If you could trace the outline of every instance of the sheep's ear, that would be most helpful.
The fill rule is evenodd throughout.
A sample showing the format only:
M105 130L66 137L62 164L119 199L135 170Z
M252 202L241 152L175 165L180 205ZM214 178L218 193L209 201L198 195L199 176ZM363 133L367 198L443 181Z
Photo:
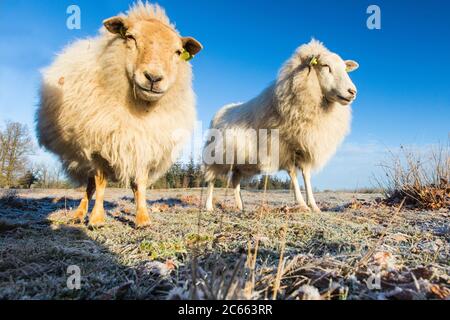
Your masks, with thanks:
M191 37L185 37L181 38L183 44L183 48L193 57L203 49L203 45L198 41L195 39Z
M125 37L125 34L129 27L126 18L117 16L105 20L104 19L103 24L108 31L114 34L119 34L123 37Z
M346 67L346 71L349 72L355 71L355 70L359 68L359 64L355 61L351 60L347 60L346 62L345 60Z

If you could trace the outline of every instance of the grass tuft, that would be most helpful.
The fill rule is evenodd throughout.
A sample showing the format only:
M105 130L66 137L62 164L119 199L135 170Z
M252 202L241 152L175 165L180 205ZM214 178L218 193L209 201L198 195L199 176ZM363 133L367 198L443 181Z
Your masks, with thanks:
M379 182L383 187L386 199L385 203L392 205L397 205L405 198L407 207L430 210L437 210L445 208L450 209L450 141L447 146L435 148L425 154L402 147L400 153L396 154L392 153L389 162L382 165L385 175L384 179Z
M179 257L184 254L187 254L187 250L185 244L180 241L151 241L145 240L140 243L140 250L148 254L150 260L163 260L171 258L175 258Z

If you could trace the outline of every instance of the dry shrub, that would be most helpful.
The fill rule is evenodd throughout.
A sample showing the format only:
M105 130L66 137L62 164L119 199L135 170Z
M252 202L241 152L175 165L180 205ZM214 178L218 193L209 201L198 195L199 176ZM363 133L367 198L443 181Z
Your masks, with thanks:
M262 203L264 204L257 205L254 211L260 214L288 214L301 213L305 213L309 211L303 207L296 205L271 206L266 203Z
M160 213L169 212L171 208L170 207L168 204L164 203L160 203L152 206L151 211L152 209L152 213Z
M216 208L221 211L225 213L226 212L233 212L237 210L234 204L226 201L224 200L219 201L213 202L216 203Z
M198 196L188 195L184 195L179 199L183 202L182 203L186 205L199 206L201 201L200 202L200 198Z
M401 147L401 151L397 154L391 153L391 157L389 162L382 165L386 176L379 183L383 188L386 198L386 203L390 205L395 205L406 199L405 203L407 207L431 210L438 210L444 208L450 208L450 139L447 146L441 146L433 148L429 151L424 153Z

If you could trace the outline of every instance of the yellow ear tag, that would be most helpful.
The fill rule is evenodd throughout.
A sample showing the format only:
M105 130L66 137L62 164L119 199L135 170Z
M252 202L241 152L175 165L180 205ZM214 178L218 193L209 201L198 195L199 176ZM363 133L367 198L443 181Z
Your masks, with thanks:
M310 62L310 66L313 66L318 65L318 61L316 57L313 57Z
M350 67L346 67L346 71L347 73L351 72L351 68Z
M189 61L193 59L195 57L189 53L189 52L184 49L183 50L180 56L182 60Z

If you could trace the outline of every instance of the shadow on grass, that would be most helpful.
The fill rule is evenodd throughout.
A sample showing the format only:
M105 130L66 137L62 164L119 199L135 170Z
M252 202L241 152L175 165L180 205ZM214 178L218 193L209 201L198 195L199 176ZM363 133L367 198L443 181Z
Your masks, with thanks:
M157 205L166 205L169 207L179 206L183 207L187 207L189 205L183 201L179 199L173 198L161 198L163 199L153 200L147 200L147 204L150 206ZM126 201L134 202L134 198L126 196L121 198L121 200Z
M89 234L85 226L71 224L69 220L70 208L75 208L80 200L46 197L34 199L14 196L0 197L0 299L155 299L162 298L174 285L170 276L164 274L165 270L161 269L161 264L152 263L147 260L137 265L127 266L121 259L117 252L111 252L103 243L108 234L100 232ZM79 290L68 289L67 282L72 273L68 272L69 266L79 266L81 273L81 286ZM107 202L105 208L112 211L117 205L113 202ZM51 217L56 214L59 218Z

